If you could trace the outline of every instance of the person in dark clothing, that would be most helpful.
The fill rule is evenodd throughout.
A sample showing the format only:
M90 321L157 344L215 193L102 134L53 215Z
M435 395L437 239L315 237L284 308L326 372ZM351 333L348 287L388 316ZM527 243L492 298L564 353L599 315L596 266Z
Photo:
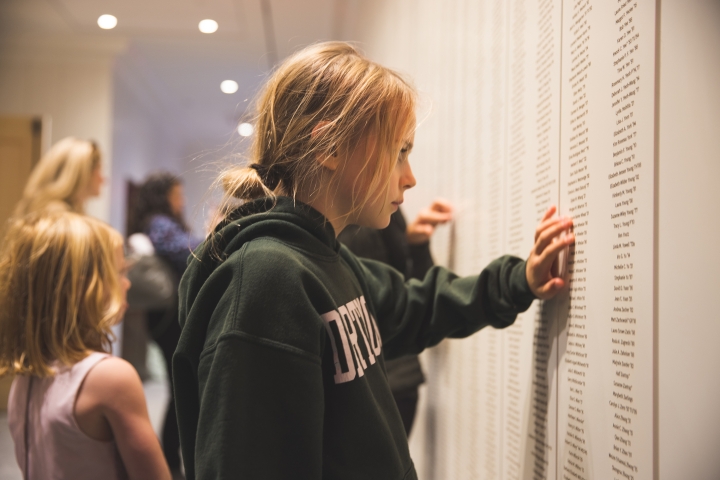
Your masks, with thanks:
M348 227L338 236L338 240L346 246L357 256L376 260L390 265L403 274L406 279L414 278L421 280L434 264L430 250L429 242L436 226L448 222L452 217L452 207L446 201L436 200L429 208L422 211L408 227L401 209L392 214L387 229L377 230L353 225ZM409 437L412 428L419 398L419 386L426 381L417 355L408 355L392 360L386 361L386 368L389 385L401 416L406 433Z
M181 335L173 361L176 403L187 479L417 480L405 430L387 380L385 360L418 353L445 338L464 338L487 326L505 328L537 298L552 298L566 283L550 273L560 251L573 242L570 218L554 218L555 207L547 209L528 260L503 255L477 274L461 278L443 267L433 266L422 280L406 279L390 265L357 257L335 238L350 224L382 230L416 182L408 159L415 135L415 93L411 86L394 72L365 58L351 45L340 41L310 45L278 65L258 99L250 165L233 166L218 179L226 194L218 211L223 217L206 241L195 250L179 287Z
M185 202L182 184L178 178L168 173L160 173L148 177L140 187L132 225L130 233L140 232L148 236L154 248L156 254L170 266L176 277L178 283L186 269L188 256L202 240L194 237L186 223L183 214ZM180 337L180 329L177 304L170 308L162 310L150 310L146 312L147 325L150 335L160 348L165 360L168 379L170 383L170 397L163 425L161 437L163 449L168 464L176 478L181 470L180 445L174 397L172 359Z

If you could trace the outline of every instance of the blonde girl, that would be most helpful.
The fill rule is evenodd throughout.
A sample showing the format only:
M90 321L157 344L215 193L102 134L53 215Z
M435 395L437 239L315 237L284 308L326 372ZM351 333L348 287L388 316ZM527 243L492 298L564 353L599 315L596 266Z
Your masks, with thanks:
M26 479L169 479L170 475L157 439L150 424L140 379L130 363L109 355L111 327L120 320L126 306L125 296L130 284L125 275L121 236L100 221L69 212L51 212L41 215L30 215L11 222L0 255L0 374L16 374L9 397L8 420L18 463Z
M15 216L21 216L33 212L45 210L67 210L84 214L84 207L87 200L100 194L100 189L104 181L101 171L101 153L94 142L68 137L57 142L41 159L32 172L23 192L23 196L15 209Z
M415 92L408 82L394 72L371 61L347 43L322 43L302 50L285 61L270 77L257 102L257 122L251 164L229 170L221 179L227 194L225 217L191 261L180 285L180 319L183 330L174 358L175 393L183 454L188 479L217 478L399 480L417 479L403 425L386 378L384 360L417 353L447 337L467 337L484 326L506 327L537 297L551 298L564 284L549 272L560 251L573 241L573 235L560 236L572 226L569 218L555 219L551 207L536 232L536 242L527 261L509 256L499 258L475 276L460 278L442 267L433 267L422 280L405 281L400 273L385 264L357 258L335 238L349 224L383 229L415 182L409 162L415 131Z

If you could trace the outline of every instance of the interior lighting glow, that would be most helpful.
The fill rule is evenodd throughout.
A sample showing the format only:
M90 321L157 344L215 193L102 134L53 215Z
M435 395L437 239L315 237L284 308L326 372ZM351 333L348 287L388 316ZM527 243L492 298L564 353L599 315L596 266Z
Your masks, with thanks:
M205 19L199 22L199 30L203 33L210 34L216 32L218 29L218 24L215 20L209 19Z
M114 15L104 14L99 17L97 21L99 27L103 29L113 29L117 24L117 19Z
M241 136L246 137L251 136L254 131L254 126L249 123L241 123L238 127L238 132Z
M235 93L238 89L238 83L232 80L223 80L225 81L221 82L220 88L222 92L227 94L231 94Z

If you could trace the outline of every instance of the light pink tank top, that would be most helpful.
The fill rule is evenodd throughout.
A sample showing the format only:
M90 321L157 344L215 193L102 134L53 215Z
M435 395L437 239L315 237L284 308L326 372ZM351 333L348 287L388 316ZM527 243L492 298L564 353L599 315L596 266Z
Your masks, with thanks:
M117 448L115 441L100 441L91 438L81 431L74 416L74 406L78 391L87 374L95 365L110 355L103 353L95 352L69 368L65 367L58 368L55 376L48 378L17 376L13 382L10 393L8 408L8 423L15 446L16 458L26 480L64 480L127 479L127 474ZM26 440L28 446L26 458Z

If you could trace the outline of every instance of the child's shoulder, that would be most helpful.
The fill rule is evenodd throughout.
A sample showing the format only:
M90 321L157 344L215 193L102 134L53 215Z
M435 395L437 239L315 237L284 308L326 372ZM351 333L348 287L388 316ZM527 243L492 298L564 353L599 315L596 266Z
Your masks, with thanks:
M120 406L127 401L137 401L138 395L144 400L141 380L135 368L127 361L119 357L109 356L96 364L88 373L84 380L82 388L83 394L93 397L99 403L109 407Z
M134 367L127 361L119 357L112 356L108 356L94 366L87 376L102 377L97 379L98 381L110 383L127 381L131 381L139 377Z

